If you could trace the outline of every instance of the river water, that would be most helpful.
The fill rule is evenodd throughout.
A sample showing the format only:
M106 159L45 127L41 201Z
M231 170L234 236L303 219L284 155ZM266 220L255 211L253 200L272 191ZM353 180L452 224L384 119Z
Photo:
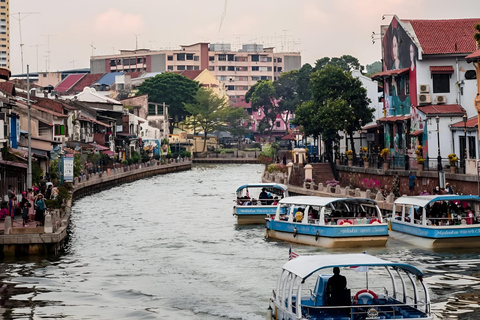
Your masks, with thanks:
M269 299L282 265L287 261L290 244L264 239L264 226L237 226L231 211L236 187L249 182L260 182L263 169L261 165L233 165L194 165L191 171L162 175L123 185L75 201L72 211L72 220L65 252L55 257L42 257L7 260L1 266L3 284L1 305L4 319L260 319L265 319ZM385 248L367 249L368 253L394 261L402 261L413 264L426 272L426 281L430 287L434 313L438 319L478 319L480 296L479 250L434 252L389 240ZM294 244L293 249L297 254L320 254L334 252L361 252L362 250L330 250ZM7 284L15 289L11 297L4 298Z

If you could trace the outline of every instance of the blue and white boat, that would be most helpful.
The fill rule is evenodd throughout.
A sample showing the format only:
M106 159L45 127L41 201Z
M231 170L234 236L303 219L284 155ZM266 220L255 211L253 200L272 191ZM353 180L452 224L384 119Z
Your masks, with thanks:
M392 216L389 221L391 231L389 236L412 244L428 248L445 248L478 247L480 244L480 224L478 224L474 212L479 212L480 208L480 197L471 195L428 195L424 196L404 196L397 199L394 203Z
M397 263L385 260L366 254L335 254L331 255L300 256L285 263L270 301L269 313L267 318L279 320L285 319L312 320L359 320L398 319L416 319L431 320L430 301L428 289L423 281L423 273L415 267L404 263ZM339 268L340 274L346 278L346 287L332 291L327 284L332 275L332 270L335 266Z
M276 214L278 200L288 197L288 191L286 185L275 183L257 183L255 184L246 184L237 188L236 193L236 199L234 200L233 215L237 217L237 224L264 224L268 214Z
M380 209L375 201L367 198L342 198L307 196L295 196L283 199L279 202L276 213L267 218L265 236L271 238L304 244L325 247L351 247L374 246L384 246L388 238L388 224L383 220Z

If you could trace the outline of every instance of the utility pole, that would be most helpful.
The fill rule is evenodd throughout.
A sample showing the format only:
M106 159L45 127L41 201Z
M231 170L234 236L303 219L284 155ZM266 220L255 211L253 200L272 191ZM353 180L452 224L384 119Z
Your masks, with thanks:
M46 68L48 70L46 70L48 73L50 66L50 53L49 40L51 36L55 36L53 35L48 34L46 35L42 35L47 37L47 52L46 50L47 55Z
M39 66L38 51L38 47L41 46L45 46L43 45L39 45L37 44L29 47L36 47L36 58L37 72L39 72L40 71Z
M24 72L23 51L23 46L24 46L22 38L21 24L21 20L27 17L32 14L38 14L38 12L20 12L16 13L12 13L11 16L19 21L19 27L20 43L21 55L21 59L22 75ZM14 16L18 14L18 18ZM24 16L23 17L20 15L24 14Z
M141 34L135 34L135 41L136 43L135 50L138 50L138 36Z
M28 126L28 157L27 178L27 190L32 188L32 165L31 144L31 105L30 98L29 69L29 65L27 65L27 104L28 112L27 116Z

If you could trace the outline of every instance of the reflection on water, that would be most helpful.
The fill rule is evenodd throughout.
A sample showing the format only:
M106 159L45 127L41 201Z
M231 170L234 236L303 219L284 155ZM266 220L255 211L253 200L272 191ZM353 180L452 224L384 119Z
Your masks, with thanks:
M264 238L264 226L236 226L232 212L234 192L239 185L250 182L260 182L263 165L195 165L191 171L159 176L123 185L76 201L73 209L69 240L64 253L57 257L42 257L5 261L0 270L3 280L0 305L4 310L4 319L39 319L44 318L93 319L264 319L270 296L281 267L288 257L289 244ZM398 241L389 240L386 247L367 249L369 253L386 259L411 263L426 272L425 282L430 286L433 305L432 309L439 319L477 319L480 287L479 252L455 250L436 252L417 248ZM300 254L318 254L334 252L361 252L365 249L340 249L330 250L313 247L294 245L294 250Z

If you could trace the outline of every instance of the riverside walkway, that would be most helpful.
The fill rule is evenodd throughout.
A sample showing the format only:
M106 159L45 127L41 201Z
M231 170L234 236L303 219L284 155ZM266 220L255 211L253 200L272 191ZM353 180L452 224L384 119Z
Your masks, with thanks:
M62 247L65 240L70 219L71 208L74 200L80 197L90 194L124 183L146 178L152 176L191 169L192 160L185 158L179 161L169 158L167 163L161 165L160 161L153 160L147 163L124 166L99 173L88 174L83 177L76 177L72 184L71 199L67 201L64 211L58 209L49 211L45 217L45 221L44 226L37 227L35 222L31 222L28 227L23 227L21 216L16 217L12 220L9 216L4 220L0 221L0 257L20 255L41 254L57 253Z

